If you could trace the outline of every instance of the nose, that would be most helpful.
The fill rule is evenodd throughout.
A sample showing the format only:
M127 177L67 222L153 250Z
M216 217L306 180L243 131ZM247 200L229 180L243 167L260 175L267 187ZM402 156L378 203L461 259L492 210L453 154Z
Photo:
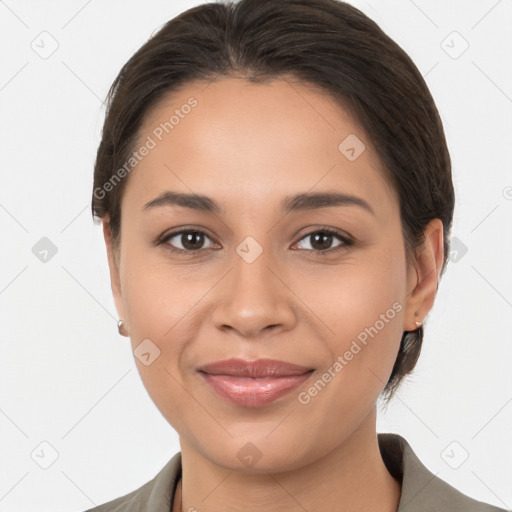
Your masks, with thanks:
M291 330L297 321L292 302L297 298L287 285L285 273L280 266L276 265L270 253L265 249L252 263L235 253L233 260L233 267L219 284L220 290L216 297L216 304L212 317L215 327L225 331L231 330L246 338L260 337L272 330Z

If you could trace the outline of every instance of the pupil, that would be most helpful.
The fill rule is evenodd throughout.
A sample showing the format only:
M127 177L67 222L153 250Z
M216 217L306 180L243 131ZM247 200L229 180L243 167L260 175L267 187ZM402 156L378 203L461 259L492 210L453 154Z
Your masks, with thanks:
M311 245L315 248L319 250L329 249L332 242L332 237L333 235L326 233L318 233L314 235L313 234L314 243ZM319 242L320 240L320 243L316 243Z
M202 233L196 232L190 232L182 234L182 245L187 249L191 250L201 248L203 241L203 237Z
M199 249L203 244L203 234L195 231L182 234L182 243L185 248L190 250ZM312 246L318 250L324 250L330 248L332 241L332 235L327 233L317 233L313 235L312 234L313 240Z

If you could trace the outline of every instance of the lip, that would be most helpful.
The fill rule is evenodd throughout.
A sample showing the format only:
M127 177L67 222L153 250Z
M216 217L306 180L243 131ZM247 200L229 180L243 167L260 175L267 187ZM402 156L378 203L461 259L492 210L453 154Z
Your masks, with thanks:
M255 378L270 377L293 376L301 375L313 369L282 361L270 359L260 359L252 361L248 361L240 358L232 358L230 359L215 362L199 367L198 370L213 375L226 375L240 377L251 377Z
M236 405L247 407L260 407L270 403L284 396L304 383L313 373L313 369L282 361L269 359L261 359L254 361L248 361L241 359L229 359L208 364L198 368L199 375L207 382L216 393Z

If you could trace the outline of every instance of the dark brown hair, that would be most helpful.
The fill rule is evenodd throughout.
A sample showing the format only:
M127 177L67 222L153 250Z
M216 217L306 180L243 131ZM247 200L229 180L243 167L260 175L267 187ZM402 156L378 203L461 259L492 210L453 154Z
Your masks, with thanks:
M120 180L118 171L131 157L144 116L166 95L195 80L212 80L218 77L236 75L257 82L288 76L319 87L331 94L362 126L379 156L389 183L399 198L402 228L408 261L421 246L425 227L434 218L441 219L444 227L444 259L442 274L446 268L454 203L450 158L440 117L426 83L409 56L370 19L355 7L337 0L242 0L238 2L208 3L189 9L168 22L139 49L123 67L108 92L106 117L95 164L92 203L93 218L108 216L115 248L120 240L121 199L128 176ZM391 375L383 391L386 402L392 397L402 379L413 370L421 350L423 331L422 327L414 331L405 331Z

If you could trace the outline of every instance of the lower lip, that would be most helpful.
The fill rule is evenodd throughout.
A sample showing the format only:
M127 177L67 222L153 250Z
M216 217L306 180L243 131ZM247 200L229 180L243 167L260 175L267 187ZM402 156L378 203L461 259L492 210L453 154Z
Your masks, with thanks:
M200 373L204 379L213 389L216 393L237 405L245 407L260 407L270 403L289 393L301 385L314 373L311 371L300 375L273 377L256 378L246 377L237 377L225 375L214 375L203 372Z

